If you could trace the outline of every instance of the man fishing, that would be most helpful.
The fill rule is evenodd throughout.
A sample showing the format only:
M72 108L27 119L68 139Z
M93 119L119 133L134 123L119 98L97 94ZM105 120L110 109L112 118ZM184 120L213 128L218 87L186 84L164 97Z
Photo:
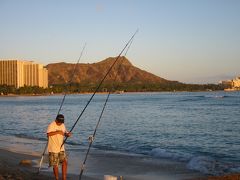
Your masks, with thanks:
M59 164L62 164L62 179L65 180L66 180L67 168L67 159L64 147L63 142L64 137L69 137L72 135L71 134L69 131L68 133L64 124L64 117L62 114L58 114L55 121L51 122L48 126L47 130L48 142L49 162L49 166L53 166L53 172L56 180L60 179L59 178L58 167Z

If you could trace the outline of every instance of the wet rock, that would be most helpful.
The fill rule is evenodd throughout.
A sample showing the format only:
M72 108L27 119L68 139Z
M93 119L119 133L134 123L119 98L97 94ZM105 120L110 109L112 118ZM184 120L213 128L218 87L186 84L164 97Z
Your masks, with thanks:
M27 166L31 167L32 165L32 161L30 160L21 160L19 164L19 165L23 166Z

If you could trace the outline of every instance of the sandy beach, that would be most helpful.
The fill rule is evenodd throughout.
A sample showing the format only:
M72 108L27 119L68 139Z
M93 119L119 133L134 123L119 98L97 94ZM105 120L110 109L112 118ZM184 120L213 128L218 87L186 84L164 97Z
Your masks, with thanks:
M162 161L157 163L152 161L149 157L136 156L132 155L109 153L105 153L100 152L96 153L92 153L89 157L88 163L85 168L84 176L82 179L90 180L99 179L103 179L104 175L109 174L116 176L121 176L125 179L132 180L140 180L147 179L151 180L164 179L207 179L204 176L196 172L192 172L186 169L181 163L177 164L168 160ZM22 154L23 153L17 153L6 150L0 149L0 165L1 169L0 174L0 179L20 179L18 180L27 179L34 179L38 180L49 179L54 179L52 174L51 169L46 170L44 167L40 174L37 174L36 160L38 160L40 155L38 156ZM71 174L76 171L80 168L79 162L72 160L73 156L69 156L69 168L68 179L78 179L77 174ZM19 163L23 160L31 160L32 164L30 166L29 164L25 165Z
M0 179L9 179L28 180L32 179L41 180L47 179L51 179L53 178L49 175L51 174L43 174L37 175L37 168L33 168L33 167L28 165L24 166L19 164L21 160L28 159L28 160L32 160L37 157L34 156L16 153L9 151L1 149L0 150Z
M185 168L184 164L180 162L178 163L168 160L161 159L158 163L154 162L148 157L137 156L135 155L117 154L109 152L104 153L100 152L90 154L90 156L84 172L83 180L97 180L104 179L104 175L108 174L119 177L122 176L126 180L207 180L240 180L240 175L238 174L218 177L208 177L204 175L197 172L191 171ZM46 170L43 166L43 170L38 175L37 172L38 168L36 166L40 156L30 155L19 153L13 152L8 150L0 149L0 180L49 180L54 179L51 169ZM67 178L71 180L79 179L77 173L76 175L76 170L79 170L80 166L78 162L73 160L74 156L69 156L69 172ZM31 162L31 165L27 164L23 164L19 163L23 160L27 160Z

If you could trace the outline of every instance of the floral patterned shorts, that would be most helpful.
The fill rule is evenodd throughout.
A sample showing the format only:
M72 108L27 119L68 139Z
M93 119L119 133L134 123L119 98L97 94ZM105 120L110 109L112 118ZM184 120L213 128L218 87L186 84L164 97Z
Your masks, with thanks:
M51 166L55 166L59 164L59 163L61 164L66 158L66 156L65 151L62 151L58 153L50 152L49 153L49 167Z

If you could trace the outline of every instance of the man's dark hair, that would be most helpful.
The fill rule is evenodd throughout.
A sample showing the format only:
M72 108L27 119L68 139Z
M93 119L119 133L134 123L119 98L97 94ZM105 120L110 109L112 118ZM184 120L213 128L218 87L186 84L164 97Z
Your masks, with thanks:
M62 123L64 123L64 116L62 114L58 114L56 118L57 122Z

